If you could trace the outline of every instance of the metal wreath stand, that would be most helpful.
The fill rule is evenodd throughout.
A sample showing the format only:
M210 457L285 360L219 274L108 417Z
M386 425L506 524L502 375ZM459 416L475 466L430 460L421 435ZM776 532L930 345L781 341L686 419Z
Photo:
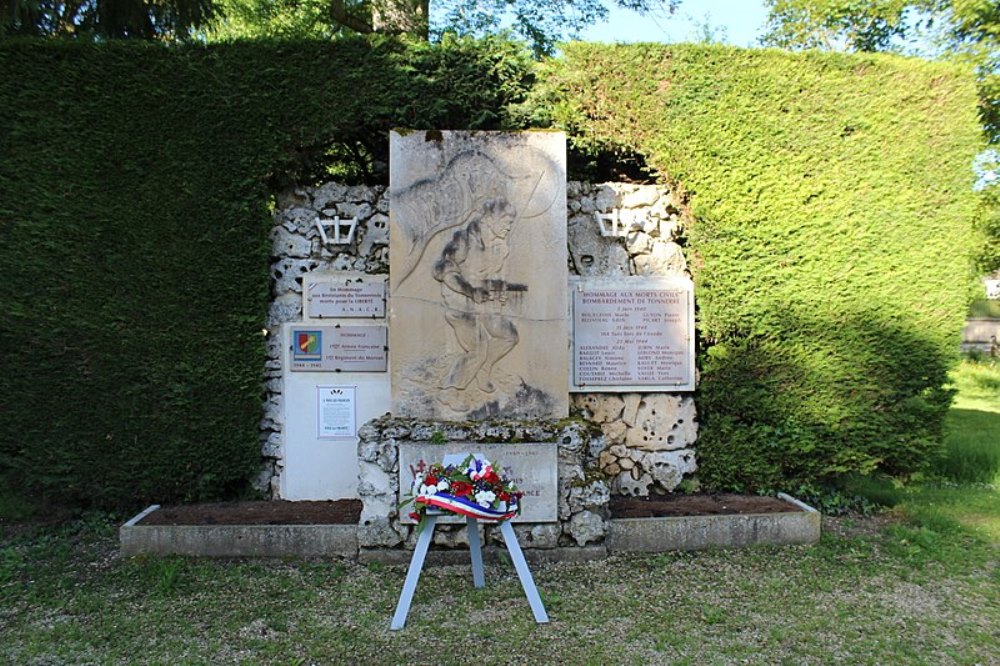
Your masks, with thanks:
M478 520L499 524L504 542L537 623L547 623L549 619L508 517L494 517L482 512L467 511L459 507L441 509L429 509L422 526L409 566L405 582L392 619L390 630L400 630L404 628L411 604L439 516L449 513L465 516L469 539L474 588L485 587L482 547L478 531ZM458 456L446 456L446 464L453 458L465 459L470 454L458 454Z

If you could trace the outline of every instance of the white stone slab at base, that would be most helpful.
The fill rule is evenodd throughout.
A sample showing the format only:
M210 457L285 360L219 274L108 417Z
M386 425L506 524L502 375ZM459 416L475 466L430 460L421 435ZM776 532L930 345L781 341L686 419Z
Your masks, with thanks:
M557 458L557 446L553 443L472 443L450 442L444 444L422 443L402 443L399 448L399 486L403 501L410 490L416 473L435 462L442 462L445 456L462 452L480 453L492 462L499 465L499 473L514 482L526 495L522 500L522 514L512 521L537 523L558 521ZM444 524L463 523L465 518L457 516L442 516L438 521ZM413 524L405 509L401 516L401 522Z

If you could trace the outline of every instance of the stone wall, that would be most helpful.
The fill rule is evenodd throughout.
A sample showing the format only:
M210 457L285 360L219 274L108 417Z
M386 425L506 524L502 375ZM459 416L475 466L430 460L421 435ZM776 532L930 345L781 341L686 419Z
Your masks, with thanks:
M302 277L308 273L363 272L373 274L388 273L388 201L386 188L327 183L317 188L299 188L278 197L272 238L273 301L267 318L268 338L265 411L261 426L262 453L265 463L256 486L277 498L281 466L282 408L281 323L302 320ZM656 185L567 183L569 275L598 277L686 275L687 266L682 247L687 217L673 193ZM594 439L595 453L591 463L607 477L612 493L638 495L670 491L697 468L694 444L697 437L696 409L690 394L649 393L639 394L592 393L572 395L572 410L598 427L603 435ZM332 222L335 217L358 220L350 243L324 244L315 219ZM596 214L611 215L604 228L616 226L621 235L603 236Z

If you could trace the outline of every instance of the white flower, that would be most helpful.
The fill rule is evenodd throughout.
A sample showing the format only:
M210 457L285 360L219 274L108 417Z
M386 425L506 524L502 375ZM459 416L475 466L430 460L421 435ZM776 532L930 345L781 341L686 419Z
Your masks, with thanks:
M422 484L420 488L420 495L433 495L437 493L437 485L430 485Z
M486 508L491 507L493 502L496 498L495 492L486 490L484 491L480 491L476 493L475 498L477 504Z
M438 482L436 487L438 491L444 491L448 490L450 486L448 480L442 480Z

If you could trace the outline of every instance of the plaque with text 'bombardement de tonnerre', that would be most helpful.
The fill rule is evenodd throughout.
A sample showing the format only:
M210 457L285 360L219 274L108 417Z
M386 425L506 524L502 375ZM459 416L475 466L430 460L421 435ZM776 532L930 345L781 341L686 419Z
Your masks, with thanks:
M692 391L695 387L694 360L694 315L693 286L690 279L678 277L628 277L630 278L581 279L571 280L573 335L571 349L571 392L617 392Z
M387 326L326 326L302 325L290 328L291 360L290 367L292 371L337 372L387 372Z

